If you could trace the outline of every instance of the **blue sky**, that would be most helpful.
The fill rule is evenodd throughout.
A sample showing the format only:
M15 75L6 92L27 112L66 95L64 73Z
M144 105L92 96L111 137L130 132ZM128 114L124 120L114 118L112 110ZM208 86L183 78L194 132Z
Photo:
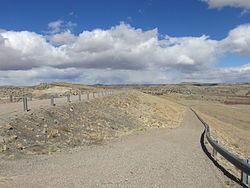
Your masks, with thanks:
M27 0L22 1L18 0L2 0L0 8L0 27L9 30L25 30L34 31L39 33L47 28L47 24L52 21L60 19L68 21L76 22L78 26L74 30L75 33L79 33L83 30L91 30L97 28L107 29L117 24L121 21L125 21L133 26L147 30L154 28L158 28L160 33L164 35L177 36L199 36L205 34L214 39L221 39L227 36L228 31L239 25L250 22L250 14L241 15L242 9L226 7L220 10L216 9L208 9L208 5L203 2L196 0L137 0L133 1L117 0L109 0L105 1L99 0L53 0L55 1L45 0L41 1Z
M20 83L17 74L23 71L33 71L34 75L39 75L39 69L51 68L56 70L60 76L56 77L49 75L45 77L31 77L34 82L60 80L94 83L104 80L111 84L114 77L113 72L121 72L125 79L115 78L122 83L130 83L133 79L136 83L149 82L157 70L162 71L157 83L164 82L172 82L176 80L173 76L173 72L179 72L180 75L178 81L190 81L197 80L197 75L203 74L199 67L209 67L212 73L216 67L217 71L227 72L235 67L241 69L250 64L250 55L248 47L249 38L242 38L242 32L248 35L250 19L250 7L248 0L239 3L235 0L140 0L109 0L105 1L97 0L88 1L72 0L37 1L31 0L2 0L0 8L0 28L3 32L2 36L6 50L11 54L16 53L13 57L17 61L11 65L12 61L0 53L0 61L2 57L2 65L0 70L4 76L0 77L0 84L21 84L30 78L25 79ZM172 43L174 47L169 49L165 56L160 59L145 58L145 69L143 63L137 65L133 62L134 54L127 57L123 54L118 57L108 54L112 60L106 59L102 62L98 62L99 57L92 62L93 57L83 62L77 58L68 62L53 64L47 64L41 60L55 55L41 57L38 61L37 55L33 57L29 54L35 54L35 47L28 46L29 52L20 49L17 35L22 38L23 42L27 38L34 33L37 37L46 42L44 49L54 49L63 53L67 47L61 47L65 45L70 49L77 45L87 46L98 45L88 49L84 48L81 54L100 52L100 49L108 48L103 41L112 36L114 41L120 41L117 34L113 35L111 27L116 27L116 32L121 31L123 36L126 31L142 40L151 41L149 35L153 38L157 37L157 43ZM203 63L201 57L194 57L194 52L199 53L199 46L197 50L196 40L203 44L200 49L208 50L212 55L211 59L208 64ZM106 32L109 36L98 33L98 41L91 38L96 28ZM164 64L164 57L168 57L174 53L174 48L178 48L181 53L166 60L168 63ZM235 76L235 81L248 81L248 71L246 75ZM211 77L198 79L198 81L219 81L223 79ZM149 72L147 78L141 80L136 75L140 69L140 74L144 75L143 71ZM70 70L81 68L83 73L75 73L76 77L69 75ZM92 35L81 39L80 34L88 30ZM89 76L103 71L106 77ZM136 29L141 29L141 34L136 34ZM235 30L233 36L229 35L229 32ZM113 58L119 58L118 62L113 62ZM87 59L86 55L82 55L81 59ZM192 41L183 38L192 37ZM164 41L168 35L171 39ZM137 42L133 48L138 48ZM60 61L60 56L54 61ZM236 40L243 42L239 45ZM31 62L37 61L30 67ZM13 51L9 52L10 45ZM128 48L122 47L121 51ZM25 35L22 31L28 31ZM78 55L70 51L68 53ZM85 39L91 37L90 41ZM159 29L154 33L155 28ZM151 34L144 34L151 31ZM28 62L22 59L29 59ZM203 35L205 38L200 39ZM122 27L121 22L124 22ZM68 57L68 54L63 54Z

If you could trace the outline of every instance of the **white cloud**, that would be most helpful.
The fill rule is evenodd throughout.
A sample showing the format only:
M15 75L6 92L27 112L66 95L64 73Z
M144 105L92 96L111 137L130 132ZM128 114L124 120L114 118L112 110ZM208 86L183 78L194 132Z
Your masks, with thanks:
M32 32L24 31L19 32L9 31L5 31L7 32L0 33L0 37L4 38L4 43L0 47L1 48L0 53L0 70L12 70L25 69L29 69L42 66L47 65L55 66L64 62L65 56L65 52L54 47L51 44L47 43L45 37Z
M208 36L192 37L173 37L167 36L163 39L159 39L157 29L145 31L134 28L126 24L122 23L107 30L98 29L91 31L84 31L76 36L72 34L70 30L56 32L50 35L41 35L33 32L23 31L9 31L1 30L0 35L0 84L14 83L19 84L27 83L26 85L44 80L52 81L54 80L81 81L85 83L151 83L187 81L193 79L206 81L207 80L221 80L222 75L230 75L226 72L233 72L235 80L249 77L240 77L249 71L236 71L246 69L245 67L238 67L230 69L215 69L213 68L221 55L228 53L237 53L241 55L250 55L250 25L242 25L230 31L227 37L220 41L210 39ZM62 23L57 23L50 27L57 31L57 25L60 29Z
M57 33L61 31L62 24L65 22L61 20L57 20L57 21L50 22L48 25L48 29L49 28L51 33Z
M228 37L221 41L221 47L224 51L225 50L232 52L236 52L245 55L250 55L250 24L245 24L247 25L242 25L230 31Z
M242 8L245 9L250 10L250 1L248 0L200 0L206 2L209 6L211 8L222 8L227 6L230 7Z
M58 69L50 67L37 67L39 68L34 68L27 70L16 70L4 71L0 71L0 82L3 86L3 84L10 85L8 84L27 85L37 84L42 82L63 81L74 81L74 79L78 78L81 74L80 70L78 70L74 68Z
M52 35L47 36L47 37L50 42L51 43L55 45L59 45L70 44L74 42L75 42L75 41L77 37L73 34L72 35L71 31L67 30L67 31L59 33Z
M62 20L55 20L57 21L53 21L49 23L48 22L48 27L49 31L44 32L50 34L56 34L62 32L68 31L72 31L75 26L76 28L77 24L70 21L66 22Z

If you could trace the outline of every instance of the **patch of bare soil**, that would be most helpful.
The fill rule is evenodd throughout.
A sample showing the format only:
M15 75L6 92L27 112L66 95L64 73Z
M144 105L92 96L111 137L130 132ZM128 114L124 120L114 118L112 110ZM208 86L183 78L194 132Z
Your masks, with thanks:
M182 106L158 97L145 94L135 91L126 91L114 95L83 102L69 104L62 106L57 106L46 109L41 109L11 118L8 123L0 127L0 156L10 158L16 158L24 154L49 154L62 149L76 146L103 143L110 140L135 131L141 131L151 127L166 127L173 128L179 126L182 120L182 115L185 109Z

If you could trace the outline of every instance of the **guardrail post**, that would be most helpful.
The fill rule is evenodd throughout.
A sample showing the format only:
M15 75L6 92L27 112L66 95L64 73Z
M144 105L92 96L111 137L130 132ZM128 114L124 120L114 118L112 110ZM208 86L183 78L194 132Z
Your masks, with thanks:
M71 102L70 98L70 94L68 94L67 97L67 102Z
M212 152L212 156L216 159L217 159L217 153L216 149L213 148ZM216 140L215 141L218 145L218 141Z
M30 110L28 108L28 100L26 96L25 98L26 110L26 111Z
M93 98L95 98L95 93L93 91Z
M32 94L30 97L30 101L32 101L33 97L32 99Z
M13 102L13 95L10 95L10 102Z
M207 130L207 133L210 138L210 130L209 126L206 126Z
M87 100L89 100L89 93L87 93Z
M23 107L24 111L28 111L28 106L27 97L23 96Z
M248 174L242 171L241 172L241 181L244 186L248 187L249 185L249 183ZM249 161L247 158L246 162L249 163Z
M81 101L81 93L79 91L79 101Z
M51 96L50 104L53 106L55 106L54 96Z

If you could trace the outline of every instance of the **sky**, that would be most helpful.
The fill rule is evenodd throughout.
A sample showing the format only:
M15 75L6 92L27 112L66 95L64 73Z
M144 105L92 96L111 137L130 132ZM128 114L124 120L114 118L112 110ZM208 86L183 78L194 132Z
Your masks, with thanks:
M56 0L52 1L46 0L41 1L25 0L1 0L0 5L0 85L31 85L43 82L74 82L86 84L150 84L192 82L212 82L227 83L250 82L250 0L125 0L83 0Z

